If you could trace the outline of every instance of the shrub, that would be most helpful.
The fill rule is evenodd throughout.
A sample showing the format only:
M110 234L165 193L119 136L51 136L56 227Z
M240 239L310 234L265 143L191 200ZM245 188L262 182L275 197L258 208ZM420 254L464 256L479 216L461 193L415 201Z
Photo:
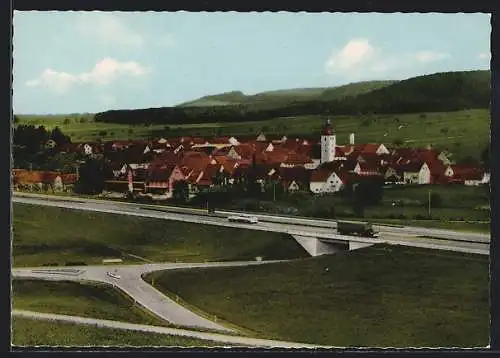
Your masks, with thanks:
M442 198L440 194L436 193L431 193L430 202L431 200L431 206L435 208L438 208L442 206Z
M99 131L99 136L106 136L108 134L107 131L101 130L103 131Z
M366 127L370 125L371 123L372 122L368 119L364 119L361 123L361 126Z
M401 146L403 143L404 142L400 139L396 139L393 141L393 145L397 146Z
M440 131L443 135L444 134L448 133L449 129L447 128L441 128Z
M432 218L427 215L416 214L414 217L414 219L419 220L428 220Z
M67 261L65 264L65 266L86 266L86 263L83 261Z

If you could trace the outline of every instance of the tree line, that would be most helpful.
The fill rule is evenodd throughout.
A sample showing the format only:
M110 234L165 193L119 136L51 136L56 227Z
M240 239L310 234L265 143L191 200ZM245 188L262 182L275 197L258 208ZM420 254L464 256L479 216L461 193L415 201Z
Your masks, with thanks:
M470 72L454 72L418 77L403 81L359 95L330 100L315 99L311 100L294 101L284 104L278 102L274 103L265 101L259 102L220 106L182 107L168 107L132 110L113 110L96 114L94 119L98 122L109 122L127 124L177 124L223 122L260 121L280 117L307 115L356 115L435 112L454 111L466 109L489 108L491 94L490 92L491 84L489 71L474 71Z

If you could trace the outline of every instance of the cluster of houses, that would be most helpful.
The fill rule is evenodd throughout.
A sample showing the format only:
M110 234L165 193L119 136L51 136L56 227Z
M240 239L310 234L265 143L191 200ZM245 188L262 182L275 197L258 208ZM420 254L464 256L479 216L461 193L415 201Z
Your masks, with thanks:
M58 191L71 191L77 180L77 174L69 173L64 173L49 171L34 171L22 169L13 169L12 174L13 182L12 182L14 189L20 190L39 191L45 191L49 189L55 192Z
M252 172L252 178L261 184L272 183L281 185L286 192L307 191L317 194L337 192L356 176L384 178L384 182L398 184L441 184L456 183L464 185L481 185L489 182L489 173L477 165L460 165L452 163L444 152L427 148L396 148L391 150L383 144L354 144L354 134L350 135L348 144L338 145L331 123L327 121L320 136L293 138L269 138L264 133L255 138L222 137L209 139L192 137L164 138L147 141L138 140L69 144L60 150L69 152L76 151L88 156L102 155L110 172L106 180L105 192L122 194L130 192L157 198L172 198L176 182L185 182L191 196L203 190L243 182ZM17 178L18 183L22 184L25 173ZM58 176L62 185L69 180Z

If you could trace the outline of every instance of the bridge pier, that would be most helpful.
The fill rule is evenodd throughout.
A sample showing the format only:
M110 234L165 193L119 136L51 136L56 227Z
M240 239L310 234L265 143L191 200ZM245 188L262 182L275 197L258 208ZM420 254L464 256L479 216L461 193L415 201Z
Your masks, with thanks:
M372 246L374 244L370 243L366 243L353 241L349 241L349 251L354 250L366 247Z
M327 254L333 254L338 252L343 251L349 250L349 245L340 243L325 243L314 237L306 236L292 235L297 242L312 256L317 256Z
M328 254L334 254L343 251L350 251L374 245L370 243L352 241L334 242L325 242L317 238L310 236L292 235L295 240L312 256L318 256Z

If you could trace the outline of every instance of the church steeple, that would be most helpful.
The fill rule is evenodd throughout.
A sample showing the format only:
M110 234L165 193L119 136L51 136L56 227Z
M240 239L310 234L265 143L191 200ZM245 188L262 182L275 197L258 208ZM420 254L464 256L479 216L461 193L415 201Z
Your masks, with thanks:
M335 160L336 142L336 138L330 119L326 119L324 127L321 136L321 163L331 162Z
M334 135L334 132L330 119L327 119L325 122L323 130L322 135L327 136Z

